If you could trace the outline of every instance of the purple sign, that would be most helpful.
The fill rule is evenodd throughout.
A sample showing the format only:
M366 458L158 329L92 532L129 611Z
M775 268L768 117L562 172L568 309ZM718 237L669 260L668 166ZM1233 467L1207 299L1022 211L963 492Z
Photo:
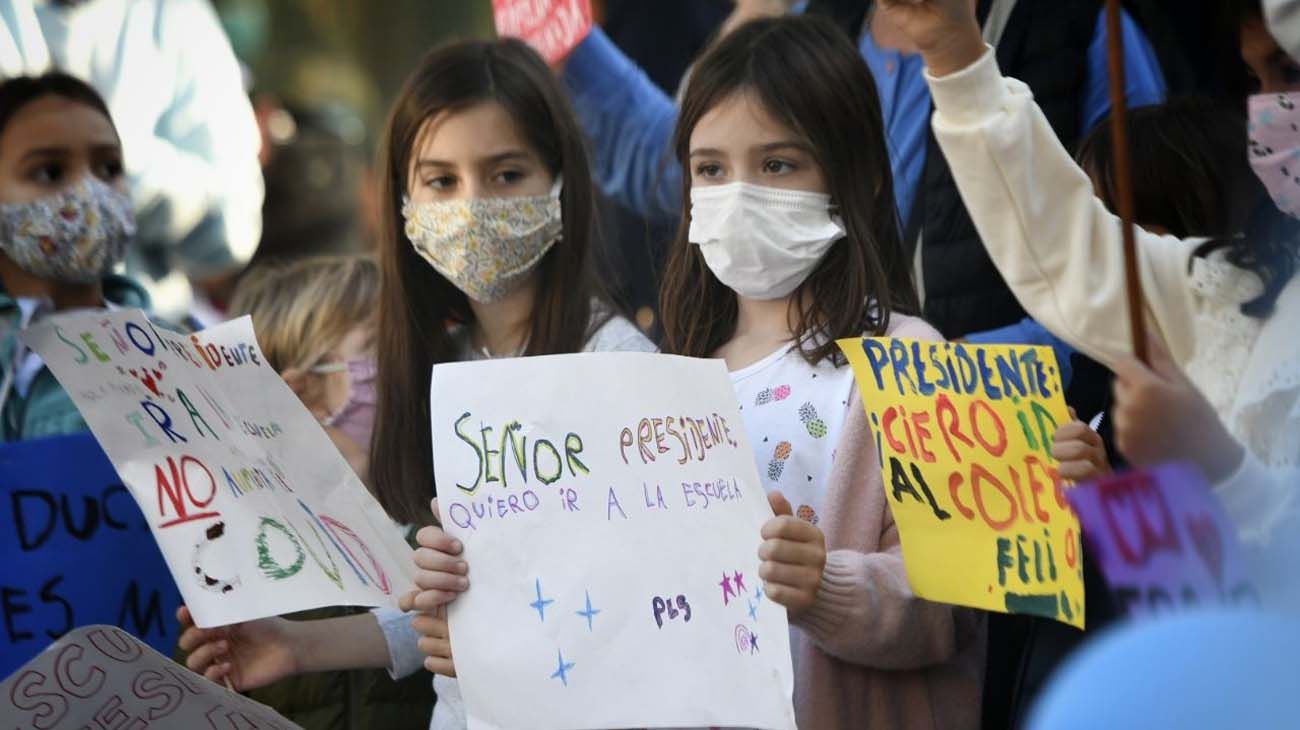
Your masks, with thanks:
M1070 489L1064 493L1080 519L1082 532L1109 585L1120 612L1133 616L1148 616L1200 605L1234 605L1243 601L1256 602L1256 593L1247 578L1240 548L1233 529L1202 475L1190 466L1171 464L1152 469L1130 472Z

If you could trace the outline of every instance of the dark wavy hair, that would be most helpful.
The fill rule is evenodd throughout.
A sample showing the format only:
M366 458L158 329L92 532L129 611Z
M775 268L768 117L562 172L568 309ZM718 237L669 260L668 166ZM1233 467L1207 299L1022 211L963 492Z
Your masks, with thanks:
M844 362L834 339L887 333L891 312L914 313L919 309L908 257L902 244L883 123L874 79L857 49L837 26L824 18L804 16L757 20L739 27L710 50L695 66L681 106L674 139L676 157L683 170L683 201L690 201L689 147L692 133L702 117L721 102L740 92L751 92L770 114L809 144L846 231L792 296L793 320L797 322L797 340L804 357L813 365L829 357L837 364ZM665 352L708 358L734 335L738 310L736 295L708 270L699 248L688 243L690 212L687 204L670 254L660 295Z
M1182 238L1209 238L1194 253L1201 257L1221 249L1228 263L1256 274L1265 285L1262 294L1242 304L1242 313L1263 320L1272 314L1276 300L1296 270L1300 222L1281 212L1249 165L1247 122L1234 108L1208 100L1184 99L1131 110L1128 119L1135 221L1139 225L1157 225ZM1109 125L1102 123L1081 144L1076 156L1081 166L1095 182L1098 194L1107 207L1114 211L1115 189L1112 138Z
M597 291L589 273L589 250L592 238L594 194L583 134L557 79L541 58L520 41L459 41L431 51L411 74L395 100L380 147L381 236L379 242L381 285L377 345L377 412L371 447L371 474L377 499L396 521L425 524L431 517L428 502L435 492L432 466L429 380L432 365L459 358L447 323L473 324L475 319L466 296L418 255L405 234L401 210L415 148L429 120L446 111L463 109L484 102L498 102L516 122L519 130L553 175L562 175L563 239L546 253L538 267L539 280L525 355L580 352L595 325L592 303Z

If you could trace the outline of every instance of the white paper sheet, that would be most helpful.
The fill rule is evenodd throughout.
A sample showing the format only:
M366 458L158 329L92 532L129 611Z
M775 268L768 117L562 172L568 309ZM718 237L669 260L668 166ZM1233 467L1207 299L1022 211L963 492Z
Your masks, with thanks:
M74 313L44 320L23 335L67 390L144 513L197 625L204 628L329 605L389 605L411 588L414 566L408 545L309 412L263 358L248 317L187 337L153 326L140 311Z
M472 586L449 610L452 646L471 728L583 728L732 726L786 730L794 727L789 633L785 609L762 596L757 553L761 526L772 514L758 477L730 381L721 362L645 354L615 353L537 357L435 366L432 381L434 462L444 526L464 542Z

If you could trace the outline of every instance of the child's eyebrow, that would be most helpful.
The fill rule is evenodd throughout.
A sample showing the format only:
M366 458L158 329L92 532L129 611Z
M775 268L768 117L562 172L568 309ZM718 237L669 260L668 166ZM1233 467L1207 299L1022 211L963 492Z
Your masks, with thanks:
M29 150L19 159L24 161L34 157L41 157L58 156L67 153L68 149L65 147L42 147Z
M799 141L793 140L783 140L762 145L756 148L759 152L771 152L785 149L794 150L811 154L812 151L809 145Z
M488 165L510 160L528 160L532 157L524 150L508 150L490 155L475 161L475 164L484 164ZM434 167L456 167L456 162L431 158L422 158L416 161L416 168L429 166Z

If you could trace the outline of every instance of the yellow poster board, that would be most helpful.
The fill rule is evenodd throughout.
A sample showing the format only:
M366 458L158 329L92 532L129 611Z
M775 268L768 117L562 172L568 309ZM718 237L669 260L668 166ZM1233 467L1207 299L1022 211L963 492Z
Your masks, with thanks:
M1083 628L1085 608L1079 523L1065 499L1050 448L1056 427L1069 419L1054 353L1049 347L969 344L889 338L840 339L838 343L851 363L875 439L885 490L899 530L908 577L917 596L930 600L1000 612L1039 615Z

